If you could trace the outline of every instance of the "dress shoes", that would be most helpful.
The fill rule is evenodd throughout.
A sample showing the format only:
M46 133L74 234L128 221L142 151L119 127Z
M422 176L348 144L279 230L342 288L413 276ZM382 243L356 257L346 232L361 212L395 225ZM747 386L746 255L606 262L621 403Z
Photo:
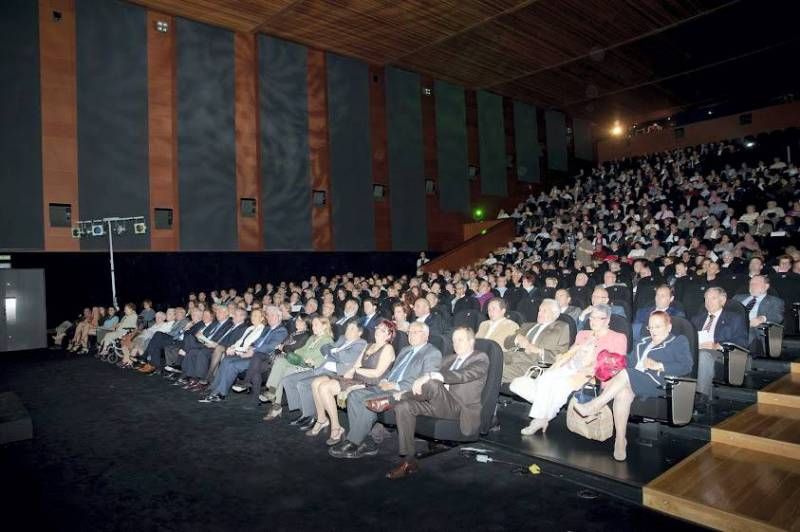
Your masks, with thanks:
M164 368L166 372L173 373L174 373L178 374L182 372L182 370L180 366L176 366L168 365Z
M380 398L378 399L369 399L365 401L365 407L370 410L376 413L380 413L385 412L392 409L394 406L392 402L390 402L389 398Z
M305 425L312 417L310 416L306 416L300 415L299 417L290 422L290 425L297 426L301 425Z
M303 424L298 424L297 427L300 431L305 432L309 430L313 427L314 427L317 421L315 417L308 417L308 421Z
M344 441L336 445L330 447L328 451L330 456L337 458L356 458L355 453L359 446L345 439Z
M141 373L147 374L151 374L156 371L156 367L148 363L146 363L141 367L137 370Z
M198 402L203 403L213 403L220 402L224 400L224 396L219 395L215 394L211 394L199 400Z
M233 385L231 389L235 392L238 393L242 393L249 390L249 387L245 385L236 384L234 385Z
M419 467L416 462L412 461L404 460L400 465L395 468L391 470L386 474L386 478L391 480L395 480L407 477L419 471Z

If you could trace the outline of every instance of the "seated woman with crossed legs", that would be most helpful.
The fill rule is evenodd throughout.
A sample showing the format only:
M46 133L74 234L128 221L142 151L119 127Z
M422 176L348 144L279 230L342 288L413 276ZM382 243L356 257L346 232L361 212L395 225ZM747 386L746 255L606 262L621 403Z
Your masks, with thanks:
M510 385L511 391L533 403L529 414L532 419L529 425L521 430L521 435L530 436L541 430L545 432L550 420L554 418L569 399L573 391L578 390L593 377L597 354L603 350L618 353L627 353L627 340L626 335L610 330L609 324L611 309L608 305L600 304L591 306L589 311L590 331L579 331L573 346L566 352L557 356L554 364L535 379L524 376L514 379Z
M632 354L628 356L628 367L606 382L600 395L587 403L575 405L575 410L583 416L593 415L609 402L613 401L613 415L615 430L614 458L619 461L626 460L626 433L631 404L635 397L644 398L663 396L664 374L679 376L688 374L692 370L693 360L688 340L684 337L671 334L671 318L667 312L655 311L649 317L648 328L650 336L642 339L636 346Z
M306 436L317 436L326 426L331 425L330 437L326 442L330 447L340 442L345 432L339 423L336 399L336 395L349 388L377 385L390 368L395 358L395 353L391 341L394 335L395 327L394 323L384 319L375 327L375 342L368 345L356 361L351 370L341 377L320 376L313 381L311 386L317 413L317 422L312 429L306 432Z

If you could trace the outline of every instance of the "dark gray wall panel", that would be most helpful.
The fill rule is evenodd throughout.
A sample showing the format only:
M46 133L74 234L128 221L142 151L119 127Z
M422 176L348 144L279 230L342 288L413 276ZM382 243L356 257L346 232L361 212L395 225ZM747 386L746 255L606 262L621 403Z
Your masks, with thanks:
M266 250L296 249L312 249L311 203L311 181L309 172L307 74L307 49L303 46L262 35L259 38L259 72L260 108L263 227L264 246Z
M567 171L568 167L567 144L565 115L560 112L552 110L548 110L545 114L547 150L548 160L548 168L552 170L563 171Z
M540 182L540 148L538 140L538 128L536 107L517 101L513 101L514 115L515 143L517 168L517 178L521 181L535 183Z
M232 250L238 248L237 225L236 164L234 107L234 34L229 31L183 19L177 19L178 173L179 177L180 241L182 250Z
M436 129L439 199L440 207L443 212L459 212L468 213L470 209L470 198L468 165L465 95L463 87L440 81L435 81L436 113Z
M424 169L420 78L418 74L393 68L387 68L386 75L389 190L391 205L392 248L397 251L413 251L427 249L427 225L424 180Z
M327 57L328 113L332 217L334 250L375 250L374 217L372 190L372 171L369 113L369 72L367 64L328 52Z
M0 227L0 249L42 249L44 245L43 198L41 157L41 121L37 2L26 0L4 0L0 5L0 86L2 93L0 100L0 158L4 167L0 171Z
M122 217L142 216L148 219L149 199L148 148L146 9L128 3L114 0L81 0L76 2L78 177L79 214L82 220L116 216ZM150 244L149 234L135 236L130 226L127 232L115 236L115 247L121 249L148 249ZM106 238L86 238L81 241L81 249L104 249L108 246Z
M580 119L573 119L572 123L574 139L574 145L575 157L579 159L590 161L594 159L592 139L590 123L588 121Z
M480 165L481 193L498 196L507 196L505 138L502 101L502 97L485 91L477 91Z

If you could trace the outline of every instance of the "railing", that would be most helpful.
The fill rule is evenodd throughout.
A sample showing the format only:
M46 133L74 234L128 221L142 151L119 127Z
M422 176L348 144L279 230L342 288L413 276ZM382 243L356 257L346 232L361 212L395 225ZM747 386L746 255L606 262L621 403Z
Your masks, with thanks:
M488 228L479 230L478 234L460 244L451 250L425 264L421 269L426 272L435 272L441 270L455 270L471 264L484 257L497 248L505 245L515 237L515 219L510 219L498 220Z

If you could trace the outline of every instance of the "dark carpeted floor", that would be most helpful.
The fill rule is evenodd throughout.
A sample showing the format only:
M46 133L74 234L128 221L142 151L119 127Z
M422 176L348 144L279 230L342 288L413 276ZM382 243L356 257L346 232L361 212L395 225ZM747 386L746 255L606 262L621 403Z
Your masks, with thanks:
M687 524L603 495L590 499L580 497L581 487L558 478L542 463L543 475L513 475L511 465L474 463L454 450L423 460L421 474L393 483L382 477L393 464L397 439L385 440L377 457L344 462L329 457L322 437L310 439L283 421L268 424L260 420L262 413L242 409L243 397L233 397L222 404L198 404L196 395L168 385L162 378L124 371L88 357L74 358L56 350L6 354L0 360L0 391L15 391L29 410L34 424L34 440L0 447L0 469L3 481L2 511L35 530L357 530L602 530L685 529ZM501 459L527 463L522 456L499 453Z

